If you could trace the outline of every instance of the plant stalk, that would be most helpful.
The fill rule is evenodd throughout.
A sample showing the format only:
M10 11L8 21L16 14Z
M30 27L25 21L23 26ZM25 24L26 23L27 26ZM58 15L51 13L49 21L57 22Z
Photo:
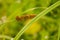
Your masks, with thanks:
M28 23L23 27L15 37L14 40L18 40L21 36L32 24L43 16L45 15L52 10L60 5L60 1L58 1L52 5L51 6L47 8L43 11L40 13L35 17Z

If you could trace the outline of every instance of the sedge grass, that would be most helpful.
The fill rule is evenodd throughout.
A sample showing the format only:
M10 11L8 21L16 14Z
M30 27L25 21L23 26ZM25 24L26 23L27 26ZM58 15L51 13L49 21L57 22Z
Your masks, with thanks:
M60 1L58 1L52 5L44 10L40 13L28 23L23 27L15 37L14 40L18 40L21 36L32 24L43 16L45 15L52 10L60 5Z

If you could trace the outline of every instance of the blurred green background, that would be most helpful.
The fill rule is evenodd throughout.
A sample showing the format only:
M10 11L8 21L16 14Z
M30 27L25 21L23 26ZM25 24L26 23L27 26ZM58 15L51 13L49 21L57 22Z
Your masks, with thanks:
M48 7L50 6L59 0L0 0L0 37L1 37L2 34L3 36L5 35L14 38L17 34L23 27L25 25L24 23L25 23L26 21L28 22L27 20L29 19L26 20L23 20L23 21L18 21L16 20L16 16L21 16L26 14L36 14L36 15L39 14L42 11ZM56 8L44 16L39 19L38 22L36 22L36 27L33 27L35 24L32 24L32 29L29 30L27 31L33 31L33 32L26 32L21 37L19 40L58 40L58 36L60 36L58 35L59 32L58 31L59 31L59 26L60 26L60 6ZM0 38L0 40L9 40L10 39L4 38L4 37ZM37 32L34 28L36 28L39 25L39 27L37 29L39 29ZM30 11L29 9L31 9ZM40 28L40 29L39 28Z

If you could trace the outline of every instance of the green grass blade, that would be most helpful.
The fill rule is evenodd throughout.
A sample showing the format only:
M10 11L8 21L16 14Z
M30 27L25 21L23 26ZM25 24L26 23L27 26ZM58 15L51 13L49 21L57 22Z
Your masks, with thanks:
M47 14L49 12L55 8L60 5L60 1L58 1L52 5L40 13L34 18L27 24L23 27L15 37L14 40L18 40L21 36L32 24L33 23L43 16Z

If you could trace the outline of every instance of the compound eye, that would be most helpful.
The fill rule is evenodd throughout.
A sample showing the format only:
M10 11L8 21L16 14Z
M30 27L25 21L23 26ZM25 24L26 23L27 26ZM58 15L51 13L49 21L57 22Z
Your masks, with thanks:
M18 16L16 16L16 20L19 21L22 19Z

